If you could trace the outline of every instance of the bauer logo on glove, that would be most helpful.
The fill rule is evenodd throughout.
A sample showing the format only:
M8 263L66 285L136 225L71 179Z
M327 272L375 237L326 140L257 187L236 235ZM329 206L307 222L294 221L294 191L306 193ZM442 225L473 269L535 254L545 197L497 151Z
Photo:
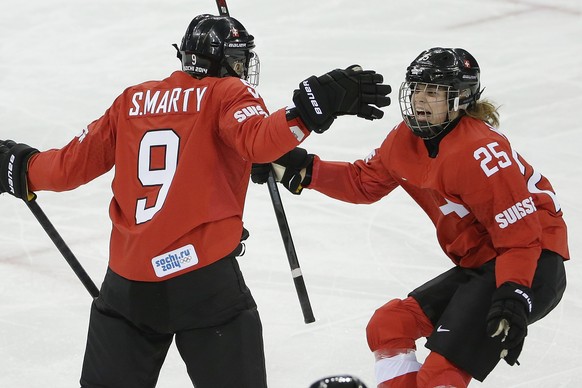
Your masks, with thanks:
M299 88L294 92L293 101L300 117L309 130L321 133L328 129L336 118L341 115L354 115L370 120L383 118L383 112L378 108L390 105L390 99L387 95L391 92L391 86L383 84L383 76L372 70L364 70L358 65L353 65L345 69L336 69L319 77L312 76L300 83Z
M35 199L36 195L28 191L28 182L27 178L28 162L31 156L40 151L25 144L18 144L11 140L0 140L0 193L6 192L25 201L31 201Z

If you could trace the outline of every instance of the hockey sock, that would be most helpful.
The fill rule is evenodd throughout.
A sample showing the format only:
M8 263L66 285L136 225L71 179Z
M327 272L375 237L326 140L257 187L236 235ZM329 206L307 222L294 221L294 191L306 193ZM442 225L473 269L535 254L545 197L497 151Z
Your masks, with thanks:
M427 357L417 377L417 388L444 387L466 388L471 380L471 376L466 372L458 368L443 356L432 351Z
M378 350L374 352L376 358L375 369L376 381L379 388L397 388L416 387L416 380L417 372L421 369L421 364L417 361L414 349L401 349L399 353L394 354L394 350Z

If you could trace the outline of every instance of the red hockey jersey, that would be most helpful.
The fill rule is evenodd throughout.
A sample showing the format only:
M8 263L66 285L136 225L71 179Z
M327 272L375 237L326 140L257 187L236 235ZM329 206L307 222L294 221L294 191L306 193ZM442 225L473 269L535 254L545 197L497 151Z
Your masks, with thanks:
M498 285L510 280L530 287L541 250L550 249L569 259L566 227L558 201L549 181L512 149L506 137L482 121L465 116L452 131L441 140L436 158L429 157L424 141L413 135L403 122L389 133L382 145L367 158L353 163L314 161L312 181L308 187L334 198L353 203L371 203L380 199L400 185L422 208L434 223L438 240L443 250L456 265L469 268L477 267L497 257L496 280Z
M118 97L102 117L92 123L65 147L36 154L30 159L28 176L30 190L64 191L73 189L88 182L115 167L115 174L112 184L113 196L110 206L112 225L109 266L116 273L128 279L143 281L161 281L207 265L230 253L238 244L242 230L242 216L252 163L268 162L277 158L300 143L309 133L299 119L287 122L284 108L269 116L263 100L247 82L233 77L196 79L181 71L177 71L164 80L147 82L127 89Z

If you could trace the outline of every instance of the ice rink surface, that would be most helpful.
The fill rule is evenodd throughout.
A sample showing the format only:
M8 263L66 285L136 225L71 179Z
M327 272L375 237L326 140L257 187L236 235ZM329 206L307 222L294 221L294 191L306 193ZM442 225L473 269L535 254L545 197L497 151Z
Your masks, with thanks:
M231 15L239 19L254 36L262 63L260 91L271 112L287 105L297 84L308 76L357 63L381 72L396 91L403 79L406 66L423 50L435 46L464 47L476 57L481 67L484 96L501 105L501 130L507 134L515 149L550 180L558 194L570 232L571 261L567 265L569 284L562 303L547 317L531 327L519 367L508 367L503 361L484 383L472 382L475 387L579 387L582 370L582 238L582 158L582 2L578 0L508 0L316 1L229 0ZM247 281L256 299L263 322L269 384L275 388L307 388L316 378L345 372L361 377L370 387L374 387L373 358L365 341L365 326L375 309L394 297L404 297L412 289L451 267L451 263L439 249L431 222L400 189L373 205L349 205L306 190L299 198L280 189L317 322L304 324L266 186L250 185L244 223L251 233L246 255L239 260ZM90 2L4 0L0 18L0 139L12 138L43 150L64 145L107 109L125 87L151 79L161 79L180 67L170 43L179 43L189 21L199 13L216 13L214 1L106 0ZM0 388L78 387L91 298L23 203L5 194L0 199ZM107 212L110 195L111 172L70 193L39 193L38 201L98 286L106 270L110 226ZM326 159L351 161L366 156L401 119L395 92L391 93L394 101L380 122L341 117L326 134L310 136L302 146ZM173 346L160 376L158 388L191 387L181 359ZM423 340L418 342L420 361L427 355Z

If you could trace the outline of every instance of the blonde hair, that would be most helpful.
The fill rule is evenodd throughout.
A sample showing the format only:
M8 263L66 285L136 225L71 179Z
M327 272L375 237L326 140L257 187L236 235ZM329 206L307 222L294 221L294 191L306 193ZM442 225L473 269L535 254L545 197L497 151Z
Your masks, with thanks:
M466 114L471 117L477 119L484 121L490 125L496 128L499 126L499 114L498 109L490 100L484 99L485 100L480 100L470 106L466 110Z

